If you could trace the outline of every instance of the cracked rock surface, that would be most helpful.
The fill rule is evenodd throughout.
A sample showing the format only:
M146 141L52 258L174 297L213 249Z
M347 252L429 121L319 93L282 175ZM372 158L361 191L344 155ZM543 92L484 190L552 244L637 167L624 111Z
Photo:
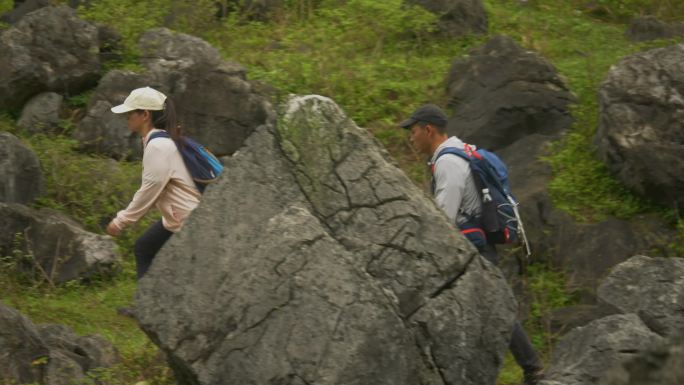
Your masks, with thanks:
M482 259L464 238L452 228L428 197L397 168L387 154L366 131L356 126L332 100L318 96L293 97L284 106L277 125L261 125L227 164L221 179L205 192L202 203L189 218L181 232L174 235L157 256L148 274L140 282L136 299L140 325L165 352L180 384L493 384L508 345L516 304L500 271Z
M638 314L644 323L653 331L664 337L670 337L675 335L681 330L684 323L684 258L654 258L641 255L632 257L614 268L599 287L597 291L599 302L603 304L611 305L621 312Z
M595 137L598 153L611 170L624 184L635 192L669 207L682 207L684 203L684 156L684 60L684 43L637 53L626 57L611 68L599 89L599 103L600 109L599 126Z

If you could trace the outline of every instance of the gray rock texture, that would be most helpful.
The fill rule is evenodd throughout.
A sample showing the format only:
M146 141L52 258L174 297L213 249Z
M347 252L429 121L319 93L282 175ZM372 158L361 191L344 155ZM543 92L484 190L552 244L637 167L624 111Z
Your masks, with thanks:
M610 305L625 313L635 313L654 331L663 336L675 336L684 324L684 258L652 258L645 256L635 256L614 267L610 273L598 288L598 298L601 303Z
M175 102L184 133L209 147L216 156L230 155L243 145L245 140L256 127L265 123L268 116L267 101L246 78L246 70L239 64L223 60L216 48L196 37L180 33L176 33L164 28L148 30L139 40L141 52L140 62L145 69L142 73L117 70L112 71L103 77L88 104L86 117L80 122L74 134L84 150L100 153L119 159L135 159L142 155L140 138L131 133L126 124L125 116L113 114L109 109L114 105L119 105L134 88L150 86L166 94Z
M397 168L387 154L366 131L357 127L332 100L318 96L292 97L284 107L276 129L273 123L259 127L235 155L227 160L221 179L206 190L202 202L179 232L161 250L147 275L140 282L136 300L140 325L167 354L180 384L270 383L275 384L493 384L507 348L515 312L515 302L500 271L482 259L467 241L449 225L435 205Z
M80 383L98 383L87 377L86 372L92 369L110 367L120 361L119 354L113 345L98 335L79 336L66 326L54 324L35 325L27 318L14 309L0 303L0 380L4 384L23 384L60 385Z
M23 108L21 115L17 123L18 127L32 134L41 133L49 134L57 130L60 122L60 111L62 107L63 97L59 94L52 92L46 92L37 95L30 99Z
M17 203L29 203L44 193L44 187L43 176L39 160L36 154L20 140L12 134L4 132L0 132L0 181L0 202Z
M684 337L680 337L671 339L666 343L653 347L633 358L607 373L600 384L603 385L680 385L684 383Z
M669 23L662 21L653 16L641 16L633 19L630 24L626 33L626 35L630 40L638 42L659 39L666 39L684 36L684 23L681 22Z
M100 47L104 44L100 40L101 34L96 26L78 18L74 10L65 6L47 6L39 9L25 16L14 25L0 33L0 109L18 109L31 97L45 91L76 94L94 86L100 76L102 65L100 58Z
M546 370L546 378L542 385L588 385L597 384L606 371L656 344L660 343L663 339L647 327L636 314L619 314L605 317L573 330L564 336L555 347L550 367Z
M465 141L490 150L499 150L530 134L555 135L567 128L572 122L568 107L575 99L550 63L535 53L525 50L509 37L498 36L491 39L484 45L474 50L466 57L455 60L448 75L447 83L447 93L452 114L448 126L449 134L458 136Z
M16 264L18 269L33 274L36 279L59 283L74 279L85 278L98 274L110 274L120 258L114 242L111 237L87 232L76 222L60 213L47 209L35 210L19 204L8 204L0 203L0 255L17 256Z
M600 123L595 139L601 156L618 178L635 192L671 207L684 205L684 129L684 43L637 53L627 57L611 68L599 91L600 113Z

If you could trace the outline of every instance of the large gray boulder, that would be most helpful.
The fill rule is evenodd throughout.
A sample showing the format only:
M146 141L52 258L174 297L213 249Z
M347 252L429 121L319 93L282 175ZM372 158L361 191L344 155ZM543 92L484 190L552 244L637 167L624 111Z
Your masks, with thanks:
M73 136L82 143L83 149L100 153L119 159L133 159L142 156L140 138L133 135L127 127L125 116L112 114L109 108L122 102L132 89L145 86L156 88L173 99L176 104L180 121L185 134L208 146L213 153L219 156L231 154L239 148L256 127L267 122L267 101L246 78L246 70L238 64L223 60L216 48L196 37L161 28L148 31L140 39L141 56L139 60L146 70L141 73L114 70L103 77L88 104L86 117L80 122Z
M4 132L0 132L0 176L0 202L17 203L29 203L44 193L44 186L42 173L39 160L35 153L20 140L12 134Z
M113 345L98 335L79 336L66 326L53 324L35 325L27 318L15 310L0 303L0 380L8 384L20 383L25 384L57 385L93 382L86 374L89 370L110 367L118 363L120 359L117 351Z
M45 91L64 92L75 95L94 86L99 78L102 65L100 58L100 32L96 26L78 18L74 10L65 6L48 6L28 14L13 26L0 33L0 109L18 109L32 96Z
M420 6L433 13L439 16L438 26L440 31L444 34L451 37L458 37L473 34L486 34L488 29L488 21L486 12L482 0L407 0L408 3Z
M635 313L654 331L663 336L674 336L684 326L684 258L652 258L645 256L635 256L616 266L598 288L598 298L601 303L608 304L618 309L624 313Z
M115 244L111 237L87 232L77 223L64 215L48 209L35 210L19 204L8 204L0 203L0 255L19 257L15 262L19 270L32 274L38 280L47 280L53 283L60 283L65 281L110 273L120 260Z
M364 130L357 127L332 100L318 96L294 97L285 105L277 129L271 124L259 127L241 150L228 160L220 180L206 190L202 202L179 232L160 251L147 275L140 282L135 304L141 328L164 350L180 384L352 384L493 384L508 345L516 304L500 271L484 260L448 222L440 211L394 164L385 150Z
M684 50L684 43L672 46L637 53L627 57L611 68L599 91L600 113L600 124L595 138L601 157L622 182L636 192L671 207L680 206L684 204L684 134Z
M53 92L46 92L37 95L30 99L23 108L21 115L17 123L18 127L32 134L43 133L49 134L57 130L60 123L60 113L62 106L63 96Z
M605 317L573 330L564 336L555 347L550 366L547 370L543 385L596 385L607 370L663 341L662 337L650 330L636 314L620 314Z
M501 149L530 134L556 135L569 126L572 122L568 107L575 99L557 73L553 65L535 53L525 50L509 37L497 36L488 41L485 45L474 50L466 57L454 61L447 79L447 92L452 116L449 121L448 130L451 135L456 135L468 142L492 150Z

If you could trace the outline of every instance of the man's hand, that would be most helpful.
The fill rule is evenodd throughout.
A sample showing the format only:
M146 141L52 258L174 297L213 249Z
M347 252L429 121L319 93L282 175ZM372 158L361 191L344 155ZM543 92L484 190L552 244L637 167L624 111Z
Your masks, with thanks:
M111 236L116 237L120 235L121 233L121 229L117 226L115 225L113 221L107 225L106 232L108 234Z

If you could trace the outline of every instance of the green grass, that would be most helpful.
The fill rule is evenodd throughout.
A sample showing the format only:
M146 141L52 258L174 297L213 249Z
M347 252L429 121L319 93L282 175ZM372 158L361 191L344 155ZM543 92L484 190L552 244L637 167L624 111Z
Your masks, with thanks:
M0 15L12 9L13 7L13 0L0 0Z

